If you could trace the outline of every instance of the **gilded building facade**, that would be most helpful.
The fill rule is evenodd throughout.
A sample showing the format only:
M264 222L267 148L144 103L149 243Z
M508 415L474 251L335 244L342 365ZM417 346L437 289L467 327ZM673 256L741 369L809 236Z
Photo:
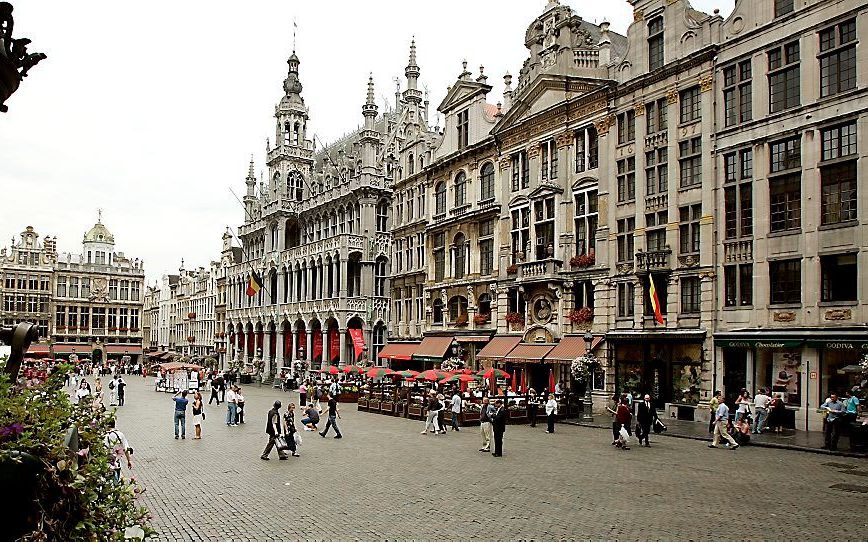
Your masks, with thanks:
M0 319L5 326L10 326L22 321L26 321L36 325L39 333L39 343L31 346L28 355L48 355L50 351L50 332L53 315L51 310L53 270L57 257L55 238L48 236L40 240L40 235L29 225L21 234L18 243L13 239L10 247L0 250L0 305Z

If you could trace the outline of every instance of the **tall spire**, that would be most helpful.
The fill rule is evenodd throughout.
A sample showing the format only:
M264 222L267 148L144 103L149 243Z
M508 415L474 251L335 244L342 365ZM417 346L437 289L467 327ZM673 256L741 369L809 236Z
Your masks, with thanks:
M368 79L366 103L362 106L362 111L364 118L364 127L359 141L362 146L362 166L363 172L372 173L375 166L376 159L375 155L376 151L376 146L379 141L379 135L375 129L375 120L378 112L378 108L375 101L374 85L372 73Z
M404 101L410 104L420 105L422 99L422 95L418 88L418 80L420 73L420 69L417 63L415 39L411 40L409 60L407 67L405 69L405 75L407 79L407 88L404 92Z

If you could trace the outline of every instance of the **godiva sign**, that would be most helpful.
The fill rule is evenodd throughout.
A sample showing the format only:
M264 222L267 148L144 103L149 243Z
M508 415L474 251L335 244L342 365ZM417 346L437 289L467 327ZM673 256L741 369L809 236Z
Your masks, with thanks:
M799 340L735 340L719 339L715 341L716 346L727 348L745 349L746 348L769 349L779 349L796 348L802 345L803 341Z
M819 348L834 350L846 350L868 352L868 341L853 341L841 340L839 341L829 340L827 341L808 341L808 346Z

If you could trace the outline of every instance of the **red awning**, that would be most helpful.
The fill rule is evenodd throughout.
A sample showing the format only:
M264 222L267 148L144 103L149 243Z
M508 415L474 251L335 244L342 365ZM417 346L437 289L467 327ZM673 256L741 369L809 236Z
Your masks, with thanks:
M477 355L478 359L486 358L491 359L500 359L504 357L521 342L521 337L517 336L494 336L491 340Z
M107 354L142 355L142 349L141 345L129 344L122 344L120 345L106 345L105 350Z
M26 353L29 354L50 354L50 345L42 344L31 344Z
M422 357L427 358L443 358L452 343L454 338L451 336L435 336L431 337L425 337L419 346L413 354L414 357L418 358Z
M546 361L567 362L571 362L586 353L586 345L583 337L579 336L565 336L550 352L546 357Z
M525 343L517 345L511 352L505 356L504 361L514 363L541 363L546 356L556 346L552 344L532 344Z
M384 359L410 360L421 343L419 342L408 342L406 343L387 343L377 356Z
M91 345L87 344L53 344L53 351L55 354L60 353L70 353L85 354L90 355L92 351Z

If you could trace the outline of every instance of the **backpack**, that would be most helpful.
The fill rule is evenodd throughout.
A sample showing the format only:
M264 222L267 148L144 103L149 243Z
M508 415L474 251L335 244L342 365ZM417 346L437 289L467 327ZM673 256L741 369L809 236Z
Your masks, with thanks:
M109 384L109 389L112 390L115 388L114 380L112 380Z

